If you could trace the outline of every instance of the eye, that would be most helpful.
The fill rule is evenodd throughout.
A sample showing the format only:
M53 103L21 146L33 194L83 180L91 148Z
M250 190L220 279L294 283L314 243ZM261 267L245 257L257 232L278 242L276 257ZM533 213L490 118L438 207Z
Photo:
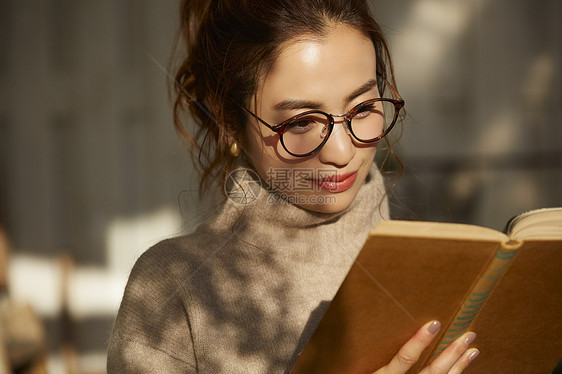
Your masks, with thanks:
M374 109L374 105L372 104L366 104L362 106L355 112L355 113L353 117L355 119L360 119L368 117L369 115L373 113Z
M297 121L296 121L289 124L285 127L285 132L289 132L295 134L302 134L310 131L315 128L316 124L316 122L310 119L302 119Z

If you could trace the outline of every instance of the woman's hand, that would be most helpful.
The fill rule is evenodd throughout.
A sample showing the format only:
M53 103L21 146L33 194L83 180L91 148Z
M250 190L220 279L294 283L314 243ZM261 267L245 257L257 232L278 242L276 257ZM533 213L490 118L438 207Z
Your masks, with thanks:
M474 341L476 334L472 332L467 332L453 342L428 366L423 369L420 373L434 374L440 374L444 373L453 374L460 373L477 357L479 353L478 349L474 348L469 349L470 344ZM417 361L424 350L430 343L440 329L440 322L434 321L426 324L404 345L388 365L376 371L374 374L399 374L406 373Z

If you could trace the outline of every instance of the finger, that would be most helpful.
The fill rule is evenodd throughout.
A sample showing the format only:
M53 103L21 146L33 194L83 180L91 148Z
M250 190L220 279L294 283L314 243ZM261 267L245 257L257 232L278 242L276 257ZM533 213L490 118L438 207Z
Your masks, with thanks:
M476 337L475 332L467 332L453 342L434 360L430 364L423 372L436 373L448 373L458 362L460 367L464 366L462 362L470 346Z
M465 353L457 362L449 372L449 374L455 374L462 373L468 366L468 365L476 359L480 353L478 349L474 348L472 348L465 352Z
M426 324L421 328L417 332L400 350L394 357L389 364L385 367L383 372L388 373L406 373L417 361L424 350L431 342L441 327L440 322L434 321Z

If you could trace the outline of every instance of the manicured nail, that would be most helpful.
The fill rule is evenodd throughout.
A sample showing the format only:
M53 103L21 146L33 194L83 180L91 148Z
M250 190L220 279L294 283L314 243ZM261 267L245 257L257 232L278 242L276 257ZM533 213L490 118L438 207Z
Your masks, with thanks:
M434 321L428 326L427 331L431 334L435 334L439 331L441 326L440 322L436 321Z
M468 358L470 363L471 362L474 361L478 356L480 352L478 351L480 350L476 350L474 351L470 354Z
M465 343L468 345L472 344L476 337L476 333L472 332L468 332L465 338Z

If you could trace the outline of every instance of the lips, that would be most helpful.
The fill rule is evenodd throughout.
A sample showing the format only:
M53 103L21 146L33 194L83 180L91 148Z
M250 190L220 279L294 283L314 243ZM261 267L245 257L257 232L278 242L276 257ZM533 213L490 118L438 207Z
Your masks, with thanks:
M352 186L355 181L357 176L357 172L342 174L338 174L319 180L314 180L321 189L331 192L342 192L348 189Z

